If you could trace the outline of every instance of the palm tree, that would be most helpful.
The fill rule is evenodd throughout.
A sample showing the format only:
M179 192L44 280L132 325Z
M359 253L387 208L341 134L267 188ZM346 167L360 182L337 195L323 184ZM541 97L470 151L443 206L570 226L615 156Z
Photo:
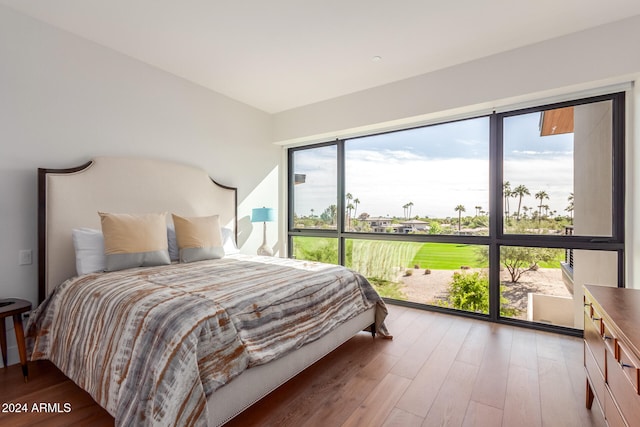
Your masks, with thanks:
M351 203L352 198L353 200L353 195L350 193L346 193L345 197L346 199L346 206L345 208L346 212L346 216L347 228L348 230L350 226L350 222L351 210L353 209L353 205Z
M573 220L574 202L574 192L570 193L570 194L567 199L569 203L567 207L566 206L565 211L569 212L571 220L572 221Z
M480 213L480 212L482 209L482 207L480 206L475 206L476 213L475 214L476 218Z
M331 219L331 223L332 225L336 224L337 208L338 207L334 204L333 204L328 207L328 208Z
M349 211L348 207L351 203L351 200L353 200L353 195L350 193L346 193L345 197L347 202L347 211Z
M535 194L535 198L540 200L540 202L538 212L539 217L541 217L542 216L543 202L544 199L549 199L549 195L543 189Z
M518 204L518 208L516 218L518 222L520 219L520 214L522 199L524 195L530 195L530 192L525 185L519 185L513 190L512 195L514 197L518 197L519 199Z
M346 208L347 212L347 230L350 230L351 224L351 212L354 208L353 204L349 203Z
M509 199L511 196L511 190L510 183L511 182L507 181L503 183L503 190L504 210L505 218L509 218Z
M315 217L314 216L314 210L312 207L310 210L311 214L311 218Z
M403 208L403 215L405 219L407 216L408 208L408 204L406 204L402 206Z
M357 207L359 203L360 205L360 200L357 198L356 197L353 201L354 206L354 210L353 217L355 218L357 215Z
M458 212L458 230L459 234L461 230L461 216L462 212L466 212L466 210L464 206L460 204L455 207L455 211Z
M412 207L414 204L414 203L410 201L410 203L409 201L407 205L408 207L408 214L407 218L410 218L411 217L411 213Z

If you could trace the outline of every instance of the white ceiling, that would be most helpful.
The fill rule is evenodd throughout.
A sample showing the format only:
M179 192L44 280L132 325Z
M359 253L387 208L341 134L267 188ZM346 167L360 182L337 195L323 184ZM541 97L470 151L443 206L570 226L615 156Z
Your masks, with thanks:
M396 81L471 60L640 14L640 1L636 0L360 0L224 0L0 0L1 4L108 47L270 113L274 113ZM373 56L380 56L382 60L372 61Z

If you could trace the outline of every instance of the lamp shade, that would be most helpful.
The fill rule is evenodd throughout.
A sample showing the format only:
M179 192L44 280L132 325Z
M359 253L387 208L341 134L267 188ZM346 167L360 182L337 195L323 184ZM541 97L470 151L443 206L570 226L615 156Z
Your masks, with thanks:
M273 208L268 208L262 207L264 208L256 208L252 209L251 222L271 222L275 220L275 212Z

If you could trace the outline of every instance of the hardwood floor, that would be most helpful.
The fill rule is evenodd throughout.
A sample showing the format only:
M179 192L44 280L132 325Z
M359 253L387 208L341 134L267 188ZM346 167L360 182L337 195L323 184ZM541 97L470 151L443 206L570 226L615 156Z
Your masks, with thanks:
M605 426L604 420L596 404L591 412L584 408L585 381L582 339L568 337L390 305L387 324L395 340L372 339L365 333L360 334L234 419L226 426L381 426L385 427L438 426L563 426ZM113 419L89 397L48 362L30 363L30 381L23 383L19 364L0 370L0 403L21 402L30 405L35 402L71 404L72 412L60 414L43 413L15 414L0 413L0 426L62 426L73 425L104 426L113 425Z

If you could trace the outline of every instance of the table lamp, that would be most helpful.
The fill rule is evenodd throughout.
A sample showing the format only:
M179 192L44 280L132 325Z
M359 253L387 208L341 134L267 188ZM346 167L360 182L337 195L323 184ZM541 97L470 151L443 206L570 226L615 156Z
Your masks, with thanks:
M273 256L273 251L271 247L267 244L266 235L266 222L273 222L275 219L275 213L273 208L261 207L263 208L256 208L252 209L251 222L263 222L263 241L262 245L258 248L257 253L258 255L269 256Z

